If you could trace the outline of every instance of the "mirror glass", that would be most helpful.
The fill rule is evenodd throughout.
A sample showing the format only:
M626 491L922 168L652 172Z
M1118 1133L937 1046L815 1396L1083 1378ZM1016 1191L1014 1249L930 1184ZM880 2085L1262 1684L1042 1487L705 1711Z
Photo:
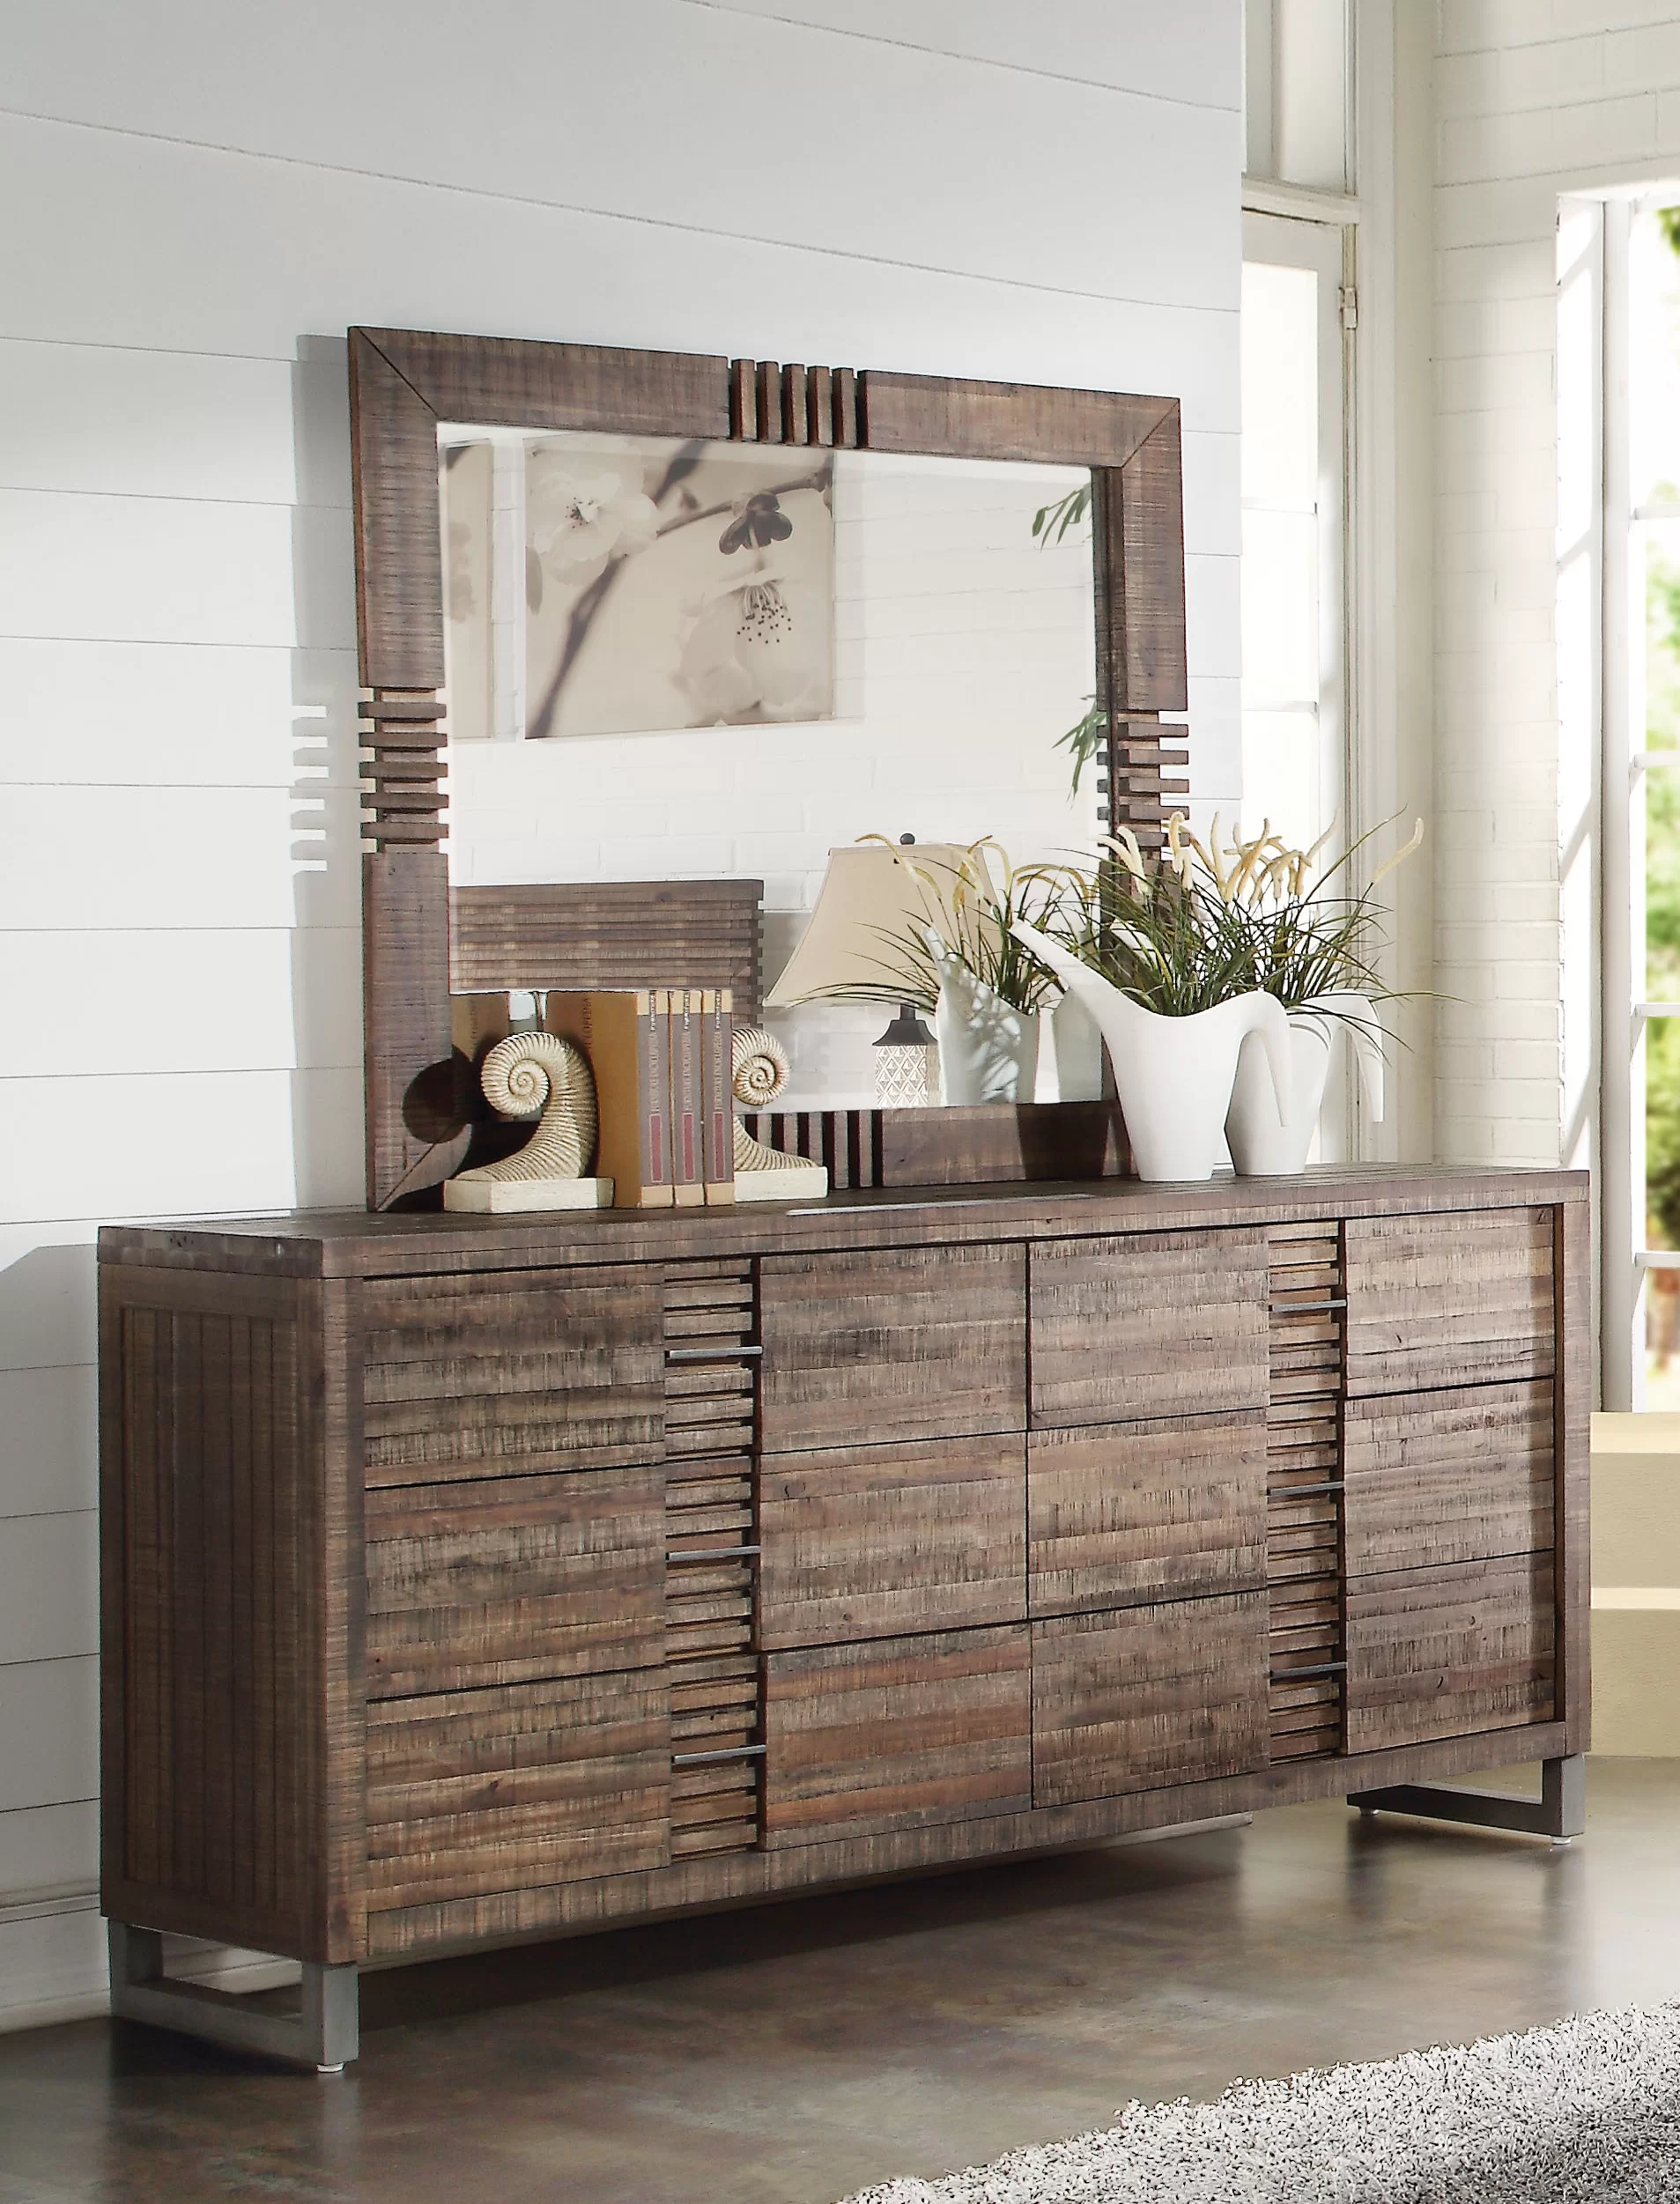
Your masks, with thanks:
M1095 630L1087 471L1031 464L451 425L439 431L449 715L449 852L452 877L463 885L741 876L764 879L766 987L772 986L812 910L832 848L868 833L966 844L993 835L1016 863L1091 852L1097 828L1098 768L1087 766L1076 793L1069 736L1092 710ZM786 1107L859 1106L873 1100L872 1040L884 1016L868 1006L825 1003L771 1015L794 1062Z

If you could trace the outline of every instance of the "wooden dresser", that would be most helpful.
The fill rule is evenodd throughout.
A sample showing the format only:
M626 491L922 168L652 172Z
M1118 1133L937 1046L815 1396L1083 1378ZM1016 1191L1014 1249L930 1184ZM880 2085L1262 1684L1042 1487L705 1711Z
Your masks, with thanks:
M159 1930L212 1937L305 1961L303 2019L217 2015L231 2038L333 2066L354 2053L356 1968L990 1855L1065 1845L1328 1794L1565 1833L1580 1815L1569 1773L1587 1742L1587 1185L1582 1174L1359 1170L1297 1180L848 1194L805 1209L595 1214L529 1220L330 1213L103 1231L100 1240L104 1623L104 1890L120 2009L191 2026L159 1966ZM1545 1807L1396 1787L1504 1762L1549 1763Z

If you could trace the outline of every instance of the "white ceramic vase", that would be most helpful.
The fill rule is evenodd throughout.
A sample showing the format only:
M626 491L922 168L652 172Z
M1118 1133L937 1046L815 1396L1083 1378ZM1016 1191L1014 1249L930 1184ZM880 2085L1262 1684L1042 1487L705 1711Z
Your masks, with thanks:
M1050 1014L1050 1032L1055 1070L1058 1099L1064 1102L1100 1099L1103 1091L1102 1068L1103 1044L1101 1032L1085 1003L1070 992L1064 994Z
M948 1107L988 1104L1033 1099L1040 1041L1039 1016L1018 1011L972 972L930 928L926 937L940 983L935 1014L941 1103Z
M1242 1043L1225 1129L1235 1168L1242 1175L1293 1175L1304 1170L1326 1084L1333 1046L1338 1031L1345 1034L1358 1062L1366 1106L1374 1121L1381 1121L1384 1106L1381 1029L1369 999L1357 992L1332 991L1288 1013L1293 1086L1287 1112L1282 1112L1254 1037Z
M1201 1012L1173 1018L1146 1010L1052 940L1018 921L1012 930L1091 1011L1107 1046L1137 1173L1148 1180L1204 1180L1211 1176L1221 1157L1223 1128L1244 1038L1254 1033L1266 1054L1281 1118L1290 1116L1292 1077L1288 1017L1275 998L1255 990Z

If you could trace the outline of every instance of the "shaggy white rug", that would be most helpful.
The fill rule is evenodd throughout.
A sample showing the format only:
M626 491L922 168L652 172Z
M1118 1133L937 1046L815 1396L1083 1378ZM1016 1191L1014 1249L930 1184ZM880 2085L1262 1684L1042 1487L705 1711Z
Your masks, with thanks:
M1114 2128L1011 2153L993 2163L931 2182L904 2178L859 2193L847 2204L1680 2204L1680 2003L1577 2016L1552 2028L1410 2054L1391 2061L1305 2073L1283 2081L1238 2081L1212 2104L1128 2104Z

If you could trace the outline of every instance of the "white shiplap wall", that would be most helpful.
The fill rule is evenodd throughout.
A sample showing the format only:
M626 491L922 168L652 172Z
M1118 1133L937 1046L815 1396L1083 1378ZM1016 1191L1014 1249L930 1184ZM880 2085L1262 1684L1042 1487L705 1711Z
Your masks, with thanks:
M1680 6L1673 0L1440 0L1436 58L1437 866L1438 1143L1445 1159L1547 1163L1583 1158L1580 1095L1564 1087L1559 941L1559 843L1573 838L1591 761L1559 756L1556 667L1557 366L1556 223L1559 194L1671 176L1680 166ZM1569 887L1573 924L1593 925L1583 850ZM1572 1066L1589 1053L1572 1030Z
M103 1978L93 1914L49 1911L26 1894L91 1887L96 1867L92 1234L99 1219L359 1200L360 1095L353 629L343 329L359 321L1177 393L1184 403L1192 697L1199 794L1236 795L1240 0L1148 9L1092 0L742 0L728 7L686 0L500 0L470 11L426 0L303 0L268 11L177 0L143 9L63 0L8 23L0 145L0 2003L15 2019L74 2008Z

